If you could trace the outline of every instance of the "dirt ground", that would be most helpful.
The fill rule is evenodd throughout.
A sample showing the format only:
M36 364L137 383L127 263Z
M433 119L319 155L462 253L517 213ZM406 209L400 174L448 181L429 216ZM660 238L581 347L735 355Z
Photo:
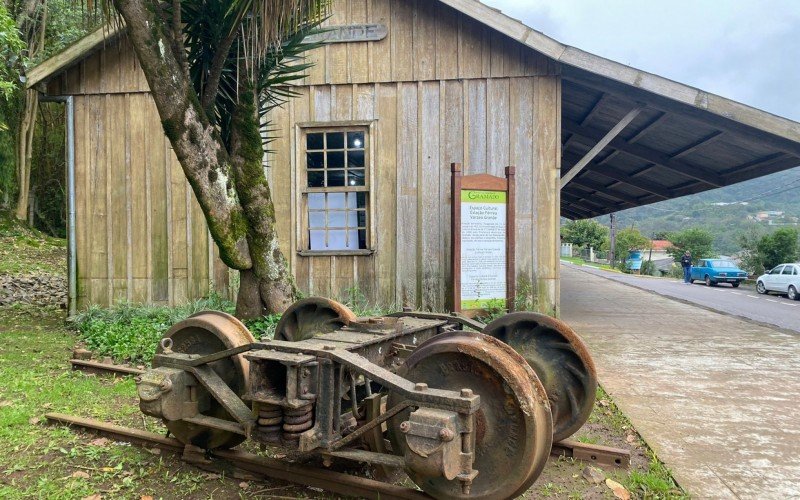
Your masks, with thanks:
M90 417L154 432L164 432L161 423L139 413L132 379L89 375L71 371L67 363L76 338L64 325L63 311L20 304L0 308L0 446L6 452L0 455L0 498L135 498L193 499L208 498L334 498L321 491L274 481L254 481L245 476L227 477L206 472L183 463L174 455L111 441L63 427L45 425L44 414L51 411ZM683 495L670 482L669 474L649 454L626 420L601 391L591 420L572 438L585 442L621 447L632 451L631 470L605 470L598 480L608 477L626 486L634 497L663 498ZM614 494L604 481L595 485L582 476L587 465L571 459L552 457L540 478L526 494L525 498L614 498Z

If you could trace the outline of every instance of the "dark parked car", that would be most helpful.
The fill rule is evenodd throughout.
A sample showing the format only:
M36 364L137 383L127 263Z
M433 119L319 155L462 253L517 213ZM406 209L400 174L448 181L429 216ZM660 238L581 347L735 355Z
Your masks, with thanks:
M691 282L698 281L704 281L707 286L715 286L719 283L729 283L734 287L738 287L747 277L747 273L736 266L732 261L723 259L701 259L696 266L693 266L691 272Z

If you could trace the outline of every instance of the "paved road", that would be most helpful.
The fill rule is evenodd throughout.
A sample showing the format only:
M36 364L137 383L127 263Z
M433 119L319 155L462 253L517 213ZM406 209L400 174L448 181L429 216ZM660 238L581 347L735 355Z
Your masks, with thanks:
M725 283L714 287L708 287L703 284L686 285L680 280L631 275L606 271L588 266L577 266L573 264L562 262L562 268L570 266L601 276L671 297L687 301L725 313L800 332L800 301L792 301L785 296L757 294L754 289L741 287L735 289Z
M561 315L586 341L595 361L600 382L630 419L637 430L673 472L677 481L695 498L728 499L800 499L800 421L797 410L800 393L800 336L640 290L585 272L583 267L561 266Z

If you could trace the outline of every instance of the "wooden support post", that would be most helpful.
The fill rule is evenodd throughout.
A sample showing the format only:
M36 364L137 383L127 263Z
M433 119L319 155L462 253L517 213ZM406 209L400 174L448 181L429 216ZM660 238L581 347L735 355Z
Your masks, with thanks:
M505 173L507 181L506 229L507 244L506 249L506 277L507 299L507 308L509 312L513 312L515 308L515 299L516 295L515 284L515 235L516 231L515 224L515 166L509 166L505 168Z
M460 277L461 273L461 238L456 236L461 234L461 204L460 200L462 173L462 165L459 163L451 163L451 224L452 228L451 241L451 258L452 280L453 284L452 291L452 311L460 311L461 297Z

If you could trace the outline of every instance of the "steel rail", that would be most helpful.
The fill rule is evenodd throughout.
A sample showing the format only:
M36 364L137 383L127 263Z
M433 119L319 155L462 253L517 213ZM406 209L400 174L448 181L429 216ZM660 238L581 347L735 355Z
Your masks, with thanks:
M260 456L237 450L211 450L210 456L226 461L242 470L265 477L318 488L344 496L379 500L431 500L430 495L418 490L348 474L296 464ZM122 441L145 445L179 453L184 451L185 446L176 439L137 429L124 427L93 419L57 413L49 413L44 416L48 421L96 431Z

